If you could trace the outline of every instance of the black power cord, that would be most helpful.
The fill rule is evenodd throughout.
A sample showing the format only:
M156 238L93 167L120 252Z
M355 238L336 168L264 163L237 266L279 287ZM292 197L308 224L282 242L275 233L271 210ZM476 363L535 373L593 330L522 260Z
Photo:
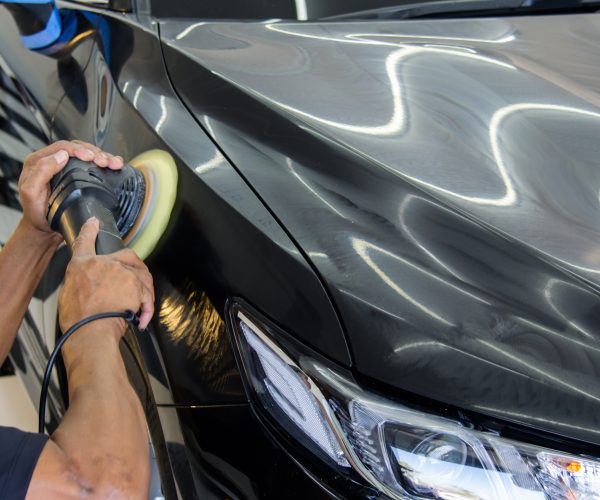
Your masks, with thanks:
M138 324L138 319L135 313L129 310L121 312L112 312L95 314L79 321L69 328L62 336L57 343L53 351L48 360L44 374L41 390L39 408L38 433L44 433L45 425L45 417L47 396L52 370L56 361L57 356L65 342L79 329L85 325L100 319L113 318L124 318L132 327L137 328Z

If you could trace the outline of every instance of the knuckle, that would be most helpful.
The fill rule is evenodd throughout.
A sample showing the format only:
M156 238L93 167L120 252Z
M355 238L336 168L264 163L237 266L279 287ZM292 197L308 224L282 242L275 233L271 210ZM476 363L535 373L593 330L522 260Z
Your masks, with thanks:
M78 235L74 240L72 244L73 249L75 249L81 246L84 241L84 236L80 235Z
M24 167L28 167L34 160L35 158L35 153L30 153L25 157L24 162Z
M36 194L36 190L34 186L33 187L31 183L25 182L20 186L20 194L23 196L27 199L32 199L34 198Z
M126 283L128 287L137 287L138 285L138 280L134 273L130 272L127 272L125 276L125 283Z
M91 270L96 271L98 271L104 269L104 264L103 266L102 260L97 257L93 257L88 259L87 260L87 264Z
M127 248L123 250L124 255L129 258L134 260L138 260L138 258L136 252L130 248Z

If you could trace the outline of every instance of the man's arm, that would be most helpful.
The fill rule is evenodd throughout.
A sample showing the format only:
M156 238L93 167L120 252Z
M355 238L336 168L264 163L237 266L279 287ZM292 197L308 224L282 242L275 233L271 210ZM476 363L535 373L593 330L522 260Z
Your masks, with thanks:
M32 296L55 250L63 239L51 230L45 218L50 193L49 180L64 167L69 157L73 156L85 161L93 161L99 166L114 169L122 168L123 160L105 153L95 146L79 141L59 141L28 156L25 161L19 181L19 193L24 214L15 232L0 252L0 303L2 307L2 322L0 322L0 365L3 363L13 343L19 326L24 316Z
M149 461L147 428L144 414L138 398L130 384L119 350L119 342L127 327L122 319L103 319L88 324L75 333L65 344L62 351L67 371L70 405L62 421L43 450L32 477L27 498L75 497L89 495L102 498L147 498L149 479ZM146 327L153 313L154 296L152 278L146 267L130 249L103 256L95 256L95 242L99 227L97 220L92 219L85 224L73 247L73 257L68 268L64 286L59 299L59 314L61 327L64 331L78 321L97 313L141 309L140 328Z
M0 304L2 304L2 320L0 324L0 365L6 357L12 346L19 326L24 316L32 296L41 278L61 239L51 234L45 234L38 231L22 220L6 245L0 252Z

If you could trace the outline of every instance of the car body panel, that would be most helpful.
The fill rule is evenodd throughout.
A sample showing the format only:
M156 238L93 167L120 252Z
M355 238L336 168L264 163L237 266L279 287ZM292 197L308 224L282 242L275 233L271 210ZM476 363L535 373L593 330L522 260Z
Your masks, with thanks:
M160 23L167 67L177 92L311 260L330 291L348 335L355 370L379 390L403 398L425 398L598 445L600 440L599 250L600 246L598 153L600 68L600 17L592 15L430 21L318 23L241 23L168 20Z
M179 179L176 205L169 228L149 263L152 273L165 273L173 282L176 276L185 276L190 286L199 293L211 287L211 299L221 312L226 297L239 295L249 297L263 310L300 335L305 335L319 343L319 336L348 363L347 347L334 311L319 281L293 244L230 163L226 160L173 92L165 72L155 33L143 30L133 21L116 18L110 22L110 45L132 47L131 54L115 53L108 64L100 49L95 49L85 75L88 94L94 95L100 87L99 79L109 73L109 87L104 131L95 126L99 113L93 101L83 114L69 99L64 99L54 119L56 128L63 137L80 137L129 158L149 149L165 149L172 153L177 163ZM189 360L180 372L186 377L193 372L194 357L188 356L192 341L181 346ZM194 404L208 402L202 398L188 397L181 399L175 397L175 404ZM169 312L168 305L158 305L165 310L158 317L163 333ZM187 330L177 332L179 337L195 334L194 325L187 325ZM186 300L191 302L192 291L186 290ZM182 365L174 363L169 365L173 370ZM202 383L203 377L193 383Z

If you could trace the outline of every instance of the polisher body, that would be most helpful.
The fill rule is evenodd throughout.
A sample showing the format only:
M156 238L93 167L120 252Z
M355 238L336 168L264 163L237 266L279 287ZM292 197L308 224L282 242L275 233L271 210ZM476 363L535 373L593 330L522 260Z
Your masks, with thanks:
M128 232L138 215L143 201L145 184L142 175L128 164L121 170L102 169L90 162L86 162L73 158L58 175L51 180L51 195L47 214L47 218L52 228L60 232L70 246L85 222L92 217L96 217L100 222L100 230L96 243L96 253L101 254L111 253L124 248L122 237ZM134 186L128 192L126 186Z
M131 163L118 170L97 167L93 162L85 162L74 158L70 159L64 169L52 179L47 219L53 229L59 231L71 247L85 221L95 216L100 222L100 230L96 243L96 254L105 254L117 251L129 245L143 258L147 257L158 241L168 222L174 202L177 180L177 172L172 157L163 151L156 150L147 152L133 159Z

